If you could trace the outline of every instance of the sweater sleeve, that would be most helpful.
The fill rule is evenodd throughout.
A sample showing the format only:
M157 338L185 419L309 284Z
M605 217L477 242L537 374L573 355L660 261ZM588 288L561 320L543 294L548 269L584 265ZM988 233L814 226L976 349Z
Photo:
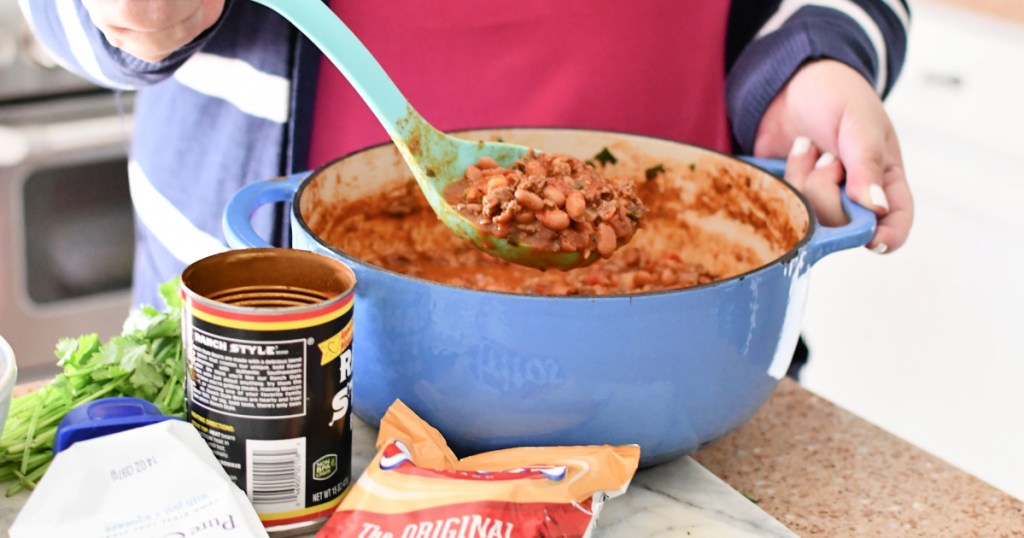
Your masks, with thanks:
M754 7L760 2L746 2L744 13L739 11L741 0L737 0L730 18L730 48L736 52L728 59L730 63L726 84L726 100L734 138L742 152L752 152L758 124L769 104L799 68L807 61L828 58L845 63L863 75L883 98L889 92L900 72L905 57L909 9L904 0L788 0L760 3L761 8Z
M224 19L234 0L227 0L220 20L190 43L159 62L147 62L111 45L92 21L89 13L80 0L19 0L21 10L33 33L48 53L64 68L107 88L131 90L157 83L170 76L209 40Z

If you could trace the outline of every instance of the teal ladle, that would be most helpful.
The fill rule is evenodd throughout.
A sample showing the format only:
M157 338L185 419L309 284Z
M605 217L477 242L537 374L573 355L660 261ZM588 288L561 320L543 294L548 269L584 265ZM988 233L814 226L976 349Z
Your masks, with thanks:
M559 252L540 251L487 234L446 202L443 195L445 187L461 178L467 167L486 155L505 167L527 154L530 148L506 143L471 141L450 136L433 127L414 110L384 70L362 43L325 3L319 0L252 0L274 10L286 18L309 38L343 74L380 121L400 151L434 212L446 227L490 254L518 264L543 269L551 268L568 269L585 265L597 259L597 253Z

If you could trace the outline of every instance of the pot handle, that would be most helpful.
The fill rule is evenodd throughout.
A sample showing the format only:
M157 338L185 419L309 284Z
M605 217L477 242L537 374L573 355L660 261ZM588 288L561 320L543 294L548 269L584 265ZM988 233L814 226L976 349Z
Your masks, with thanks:
M284 177L275 178L246 185L239 190L228 200L223 216L222 225L227 245L235 249L257 247L270 247L271 245L254 230L251 219L256 210L267 204L291 201L302 182L311 172L307 171Z
M850 219L850 223L837 227L828 227L817 225L808 245L808 262L811 266L828 254L842 250L866 245L874 235L877 227L877 217L874 212L852 201L847 195L844 185L841 190L841 202L845 212ZM741 159L761 168L778 177L783 178L785 171L785 161L778 159L770 159L742 156Z

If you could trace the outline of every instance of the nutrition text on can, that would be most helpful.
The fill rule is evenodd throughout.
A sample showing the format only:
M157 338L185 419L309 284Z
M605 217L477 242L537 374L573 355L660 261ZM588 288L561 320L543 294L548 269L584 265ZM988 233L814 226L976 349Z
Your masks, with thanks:
M317 253L287 249L246 249L217 254L191 264L182 274L183 335L186 358L186 418L197 428L231 478L247 494L268 531L276 537L315 530L334 511L351 479L351 394L353 310L355 274L340 261Z

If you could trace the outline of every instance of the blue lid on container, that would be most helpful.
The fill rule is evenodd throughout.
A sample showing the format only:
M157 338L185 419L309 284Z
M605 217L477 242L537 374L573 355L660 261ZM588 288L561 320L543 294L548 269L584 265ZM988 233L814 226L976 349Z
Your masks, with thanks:
M53 451L54 455L66 449L76 442L94 438L175 418L177 417L163 415L154 404L146 400L132 397L109 397L95 400L81 405L68 412L59 424L54 441Z

